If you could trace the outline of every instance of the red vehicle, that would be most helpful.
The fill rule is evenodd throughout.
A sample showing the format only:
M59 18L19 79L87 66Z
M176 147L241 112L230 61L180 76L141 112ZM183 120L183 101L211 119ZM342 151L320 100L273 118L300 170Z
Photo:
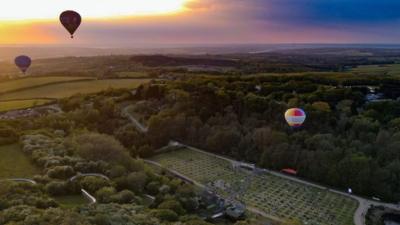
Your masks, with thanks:
M284 168L286 169L282 169L281 172L284 173L291 175L297 175L297 171L293 169L289 168Z

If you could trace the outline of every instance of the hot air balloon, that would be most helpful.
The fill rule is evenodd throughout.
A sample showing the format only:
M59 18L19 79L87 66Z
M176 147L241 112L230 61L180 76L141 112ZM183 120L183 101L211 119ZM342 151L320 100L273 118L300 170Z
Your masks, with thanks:
M25 73L30 66L31 64L31 58L27 56L23 55L19 56L15 58L15 63L18 68L24 73Z
M290 127L301 127L304 122L306 118L306 114L305 113L302 109L298 108L294 108L287 110L285 114L285 118Z
M67 10L67 11L62 12L60 16L60 21L67 31L71 34L71 38L73 38L73 35L80 25L82 20L80 14L76 12L71 10Z

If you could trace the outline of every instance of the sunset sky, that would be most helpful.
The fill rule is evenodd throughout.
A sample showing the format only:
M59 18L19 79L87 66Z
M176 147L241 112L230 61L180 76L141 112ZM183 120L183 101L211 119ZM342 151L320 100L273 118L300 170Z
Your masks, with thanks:
M130 46L141 47L163 45L191 44L268 43L400 43L400 1L396 0L144 0L25 0L12 0L0 6L0 44L59 44L97 46L103 47ZM68 34L59 23L58 16L62 11L71 9L79 12L83 18L83 24L76 33L76 38L71 40Z

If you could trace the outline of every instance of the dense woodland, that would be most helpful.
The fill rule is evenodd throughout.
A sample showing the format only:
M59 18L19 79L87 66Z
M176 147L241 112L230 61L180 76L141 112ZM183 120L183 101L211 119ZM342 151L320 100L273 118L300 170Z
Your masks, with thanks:
M149 129L148 139L154 149L160 147L172 138L220 154L255 163L262 167L278 170L289 167L298 170L300 176L311 180L342 189L352 188L357 194L376 197L395 202L400 201L400 151L399 147L400 135L400 103L396 100L399 96L399 86L394 82L387 88L387 79L365 80L368 85L377 85L380 92L385 93L384 100L368 102L365 97L369 89L360 86L364 80L317 79L319 77L295 76L258 76L246 78L237 77L199 78L145 86L139 89L136 98L141 101L136 112L147 116ZM290 107L301 107L307 112L307 120L301 129L292 129L286 124L283 114ZM134 141L125 145L141 145ZM344 85L358 84L354 88ZM140 151L143 157L148 153Z

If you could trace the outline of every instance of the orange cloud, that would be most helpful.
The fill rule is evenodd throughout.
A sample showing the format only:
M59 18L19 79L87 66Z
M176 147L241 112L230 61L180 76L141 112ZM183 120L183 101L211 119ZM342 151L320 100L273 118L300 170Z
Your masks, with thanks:
M3 44L51 44L56 42L56 39L49 30L46 30L42 25L46 23L31 22L27 23L15 22L2 22L0 25L0 33L3 35L0 35L0 43Z

